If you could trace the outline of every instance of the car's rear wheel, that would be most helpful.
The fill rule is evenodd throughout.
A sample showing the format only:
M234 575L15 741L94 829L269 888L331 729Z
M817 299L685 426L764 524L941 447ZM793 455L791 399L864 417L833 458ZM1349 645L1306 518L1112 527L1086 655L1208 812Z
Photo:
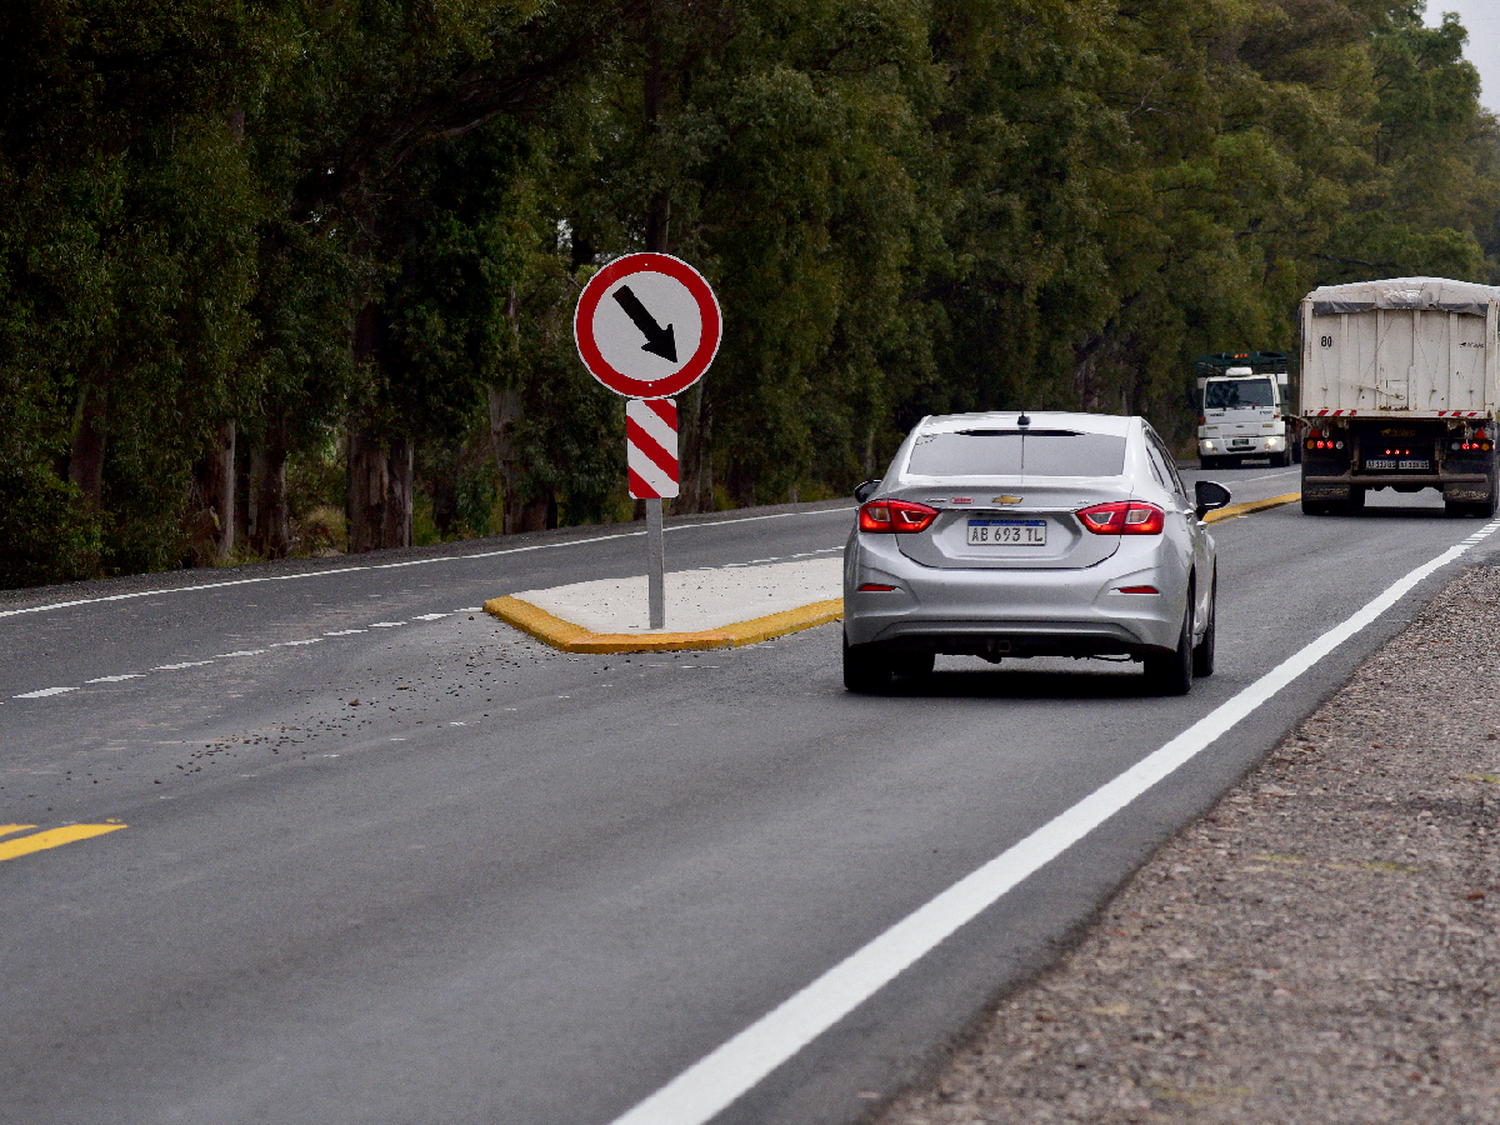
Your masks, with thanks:
M895 675L913 678L920 678L931 674L935 666L935 654L931 652L903 653L894 659L892 669Z
M1145 679L1153 690L1162 695L1184 695L1190 691L1194 676L1193 613L1194 595L1190 589L1181 632L1175 649L1171 654L1151 655L1144 658Z
M1192 672L1195 677L1204 678L1211 676L1214 670L1216 635L1216 575L1209 600L1208 624L1203 637L1193 649Z
M850 646L846 636L843 640L843 677L846 690L862 694L879 694L889 687L892 671L889 661L869 646Z

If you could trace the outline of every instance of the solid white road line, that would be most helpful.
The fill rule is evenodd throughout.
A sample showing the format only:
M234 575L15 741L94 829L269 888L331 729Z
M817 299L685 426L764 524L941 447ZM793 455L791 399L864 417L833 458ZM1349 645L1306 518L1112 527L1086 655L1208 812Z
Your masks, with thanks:
M1341 624L1334 627L1144 759L930 901L708 1055L619 1118L612 1125L703 1125L965 924L1202 751L1345 642L1379 618L1422 581L1500 529L1497 521L1406 575Z
M409 568L447 562L467 562L645 536L644 529L549 543L525 545L478 553L447 555L391 563L349 566L320 571L229 580L174 588L146 590L0 611L0 619L149 597L159 597L275 582L291 582L357 573ZM670 525L663 530L668 534L744 523L822 515L846 510L837 508L802 512L790 512Z

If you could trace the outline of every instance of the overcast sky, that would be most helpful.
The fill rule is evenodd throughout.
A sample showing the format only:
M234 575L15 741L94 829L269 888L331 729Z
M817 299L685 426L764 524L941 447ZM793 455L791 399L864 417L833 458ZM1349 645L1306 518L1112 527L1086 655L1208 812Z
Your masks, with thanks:
M1456 12L1469 35L1464 56L1479 69L1482 81L1481 102L1490 111L1500 115L1500 3L1495 0L1428 0L1425 21L1428 26L1439 26L1444 12Z

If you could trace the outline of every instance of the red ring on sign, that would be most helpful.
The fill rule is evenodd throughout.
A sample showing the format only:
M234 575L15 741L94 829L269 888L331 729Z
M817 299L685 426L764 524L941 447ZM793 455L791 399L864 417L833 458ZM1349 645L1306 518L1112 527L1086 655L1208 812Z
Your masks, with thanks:
M585 365L599 382L612 391L633 398L652 399L672 397L696 383L715 359L722 331L720 308L711 288L699 272L681 260L666 254L643 252L626 255L606 265L585 286L575 310L574 330L576 346ZM619 371L604 358L593 336L593 319L598 306L616 282L628 276L649 272L660 273L677 281L687 289L697 305L702 325L698 347L681 368L659 379L647 380L634 378Z

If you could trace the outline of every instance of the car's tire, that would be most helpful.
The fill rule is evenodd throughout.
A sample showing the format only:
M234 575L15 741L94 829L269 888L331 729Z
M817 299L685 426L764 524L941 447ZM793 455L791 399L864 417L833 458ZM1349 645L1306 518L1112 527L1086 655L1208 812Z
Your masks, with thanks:
M1209 604L1209 621L1203 637L1193 649L1192 671L1195 678L1206 678L1213 674L1215 662L1216 628L1216 576L1215 574Z
M890 686L892 668L888 660L869 646L850 646L846 636L843 640L842 658L843 676L846 691L862 694L880 694Z
M1147 655L1144 660L1145 677L1149 686L1155 693L1163 695L1185 695L1190 691L1194 675L1193 614L1194 593L1190 589L1183 621L1176 649L1172 653Z
M896 676L919 678L932 674L935 666L935 652L917 652L915 653L903 653L893 659L891 669Z

